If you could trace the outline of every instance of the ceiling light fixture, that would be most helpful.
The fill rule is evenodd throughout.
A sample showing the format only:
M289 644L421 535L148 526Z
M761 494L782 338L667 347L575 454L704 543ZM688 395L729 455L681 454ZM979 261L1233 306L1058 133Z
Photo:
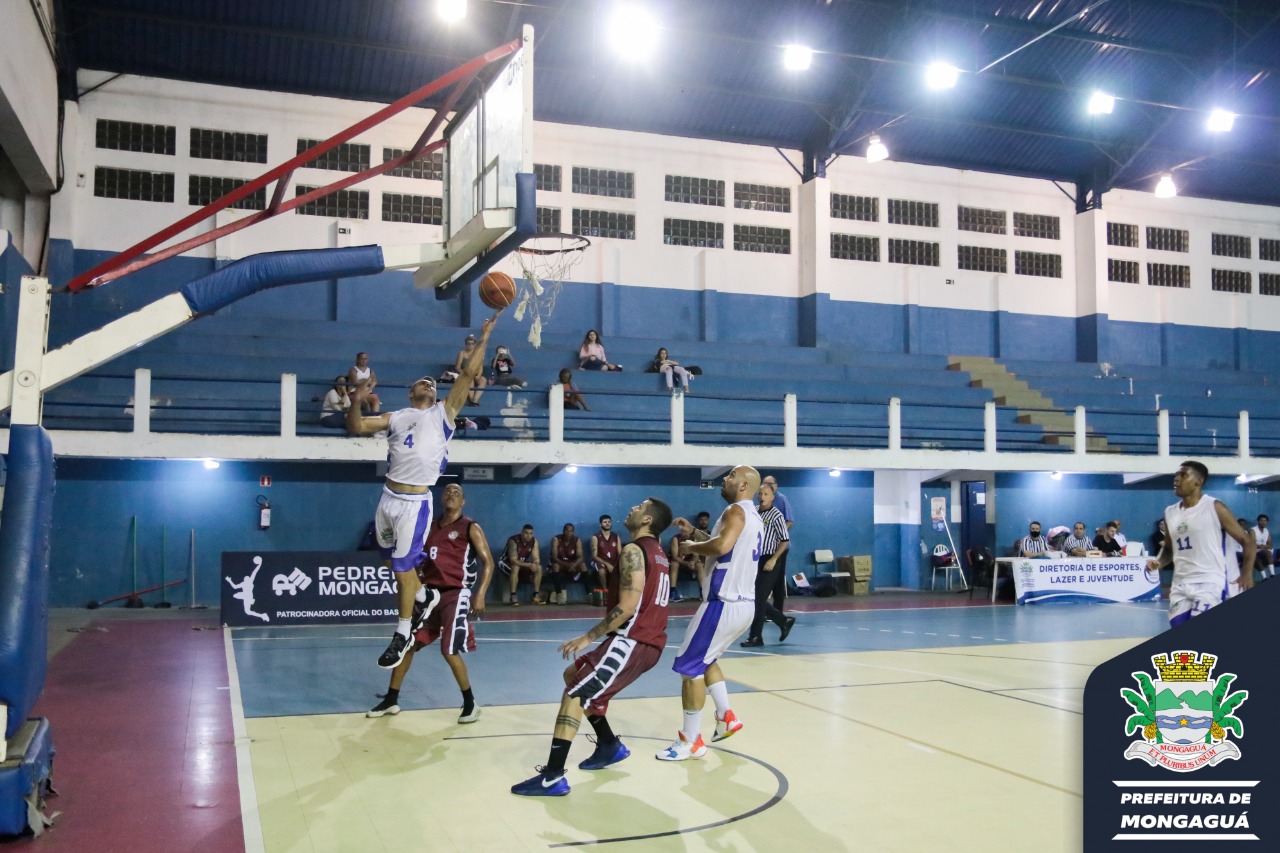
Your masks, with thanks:
M1091 115L1110 114L1114 111L1115 97L1100 90L1095 90L1090 97L1088 104L1088 111Z
M832 468L828 471L829 477L837 478L841 476L841 470L837 468Z
M1155 197L1160 198L1171 198L1177 196L1177 188L1174 183L1171 174L1165 173L1160 178L1155 188L1154 193Z
M1050 473L1051 480L1059 481L1063 478L1063 474L1061 471L1057 471Z
M814 50L802 45L791 44L784 46L783 57L783 63L786 70L799 71L807 70L811 64Z
M658 22L647 9L633 5L621 5L615 10L611 23L609 38L614 50L625 60L639 62L648 59L656 50L659 33Z
M216 460L212 459L204 459L203 464L204 468L210 470L216 469L220 467L220 462Z
M866 154L866 158L869 163L875 163L887 159L889 155L888 150L878 135L872 135L869 140L868 146Z
M1228 132L1232 130L1236 116L1236 114L1221 108L1215 108L1210 114L1206 123L1206 128L1211 132Z
M579 471L578 466L572 464L565 467L565 471L570 474L575 474Z
M960 70L946 62L937 61L930 64L926 69L925 80L928 87L933 90L946 90L956 87Z
M450 23L462 20L466 17L467 7L467 0L436 0L436 8L438 16L443 20Z

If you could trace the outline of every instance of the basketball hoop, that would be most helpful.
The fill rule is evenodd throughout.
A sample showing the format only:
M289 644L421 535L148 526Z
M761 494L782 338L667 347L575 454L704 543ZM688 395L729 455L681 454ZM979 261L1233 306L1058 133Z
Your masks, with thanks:
M531 237L513 253L522 271L523 277L518 289L514 318L521 322L527 313L532 317L528 342L536 348L540 348L542 325L552 314L564 280L583 257L583 252L591 243L583 236L564 233L548 233Z

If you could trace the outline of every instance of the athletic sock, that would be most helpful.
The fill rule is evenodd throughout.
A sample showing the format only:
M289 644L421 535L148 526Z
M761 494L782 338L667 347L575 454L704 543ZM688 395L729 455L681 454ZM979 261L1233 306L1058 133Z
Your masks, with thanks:
M693 711L685 710L682 731L687 741L693 743L700 735L701 720L702 710Z
M399 689L389 688L385 695L385 700L389 703L394 704L398 704Z
M572 740L557 738L553 738L548 760L543 769L545 777L553 777L563 775Z
M471 687L461 691L463 699L463 714L470 714L474 709L474 699Z
M396 632L406 637L410 636L411 620L408 618L402 618L398 620Z
M425 603L427 596L427 591L425 586L420 586L415 595L415 601L419 603Z
M596 735L598 744L607 744L615 742L617 738L610 725L605 715L593 714L586 716Z
M720 681L707 686L707 690L711 697L714 703L716 711L716 715L718 719L723 719L726 713L730 710L730 706L727 688L727 682Z

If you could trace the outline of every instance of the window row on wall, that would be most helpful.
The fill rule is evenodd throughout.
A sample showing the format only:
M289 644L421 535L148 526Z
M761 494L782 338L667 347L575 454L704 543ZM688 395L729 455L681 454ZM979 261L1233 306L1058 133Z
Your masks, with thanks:
M892 199L887 200L887 223L936 228L940 227L939 203ZM878 197L831 193L830 216L835 219L880 222L880 201ZM997 234L1009 234L1009 213L1004 211L957 205L958 230ZM1014 236L1061 240L1060 216L1015 212L1012 216Z
M666 201L722 207L726 206L726 181L722 180L669 174L664 177L664 197ZM635 172L572 167L572 191L576 193L616 197L634 198ZM791 187L733 182L733 200L735 208L789 213L791 209ZM563 190L561 165L534 164L537 190L559 192Z
M1189 230L1183 229L1148 226L1145 230L1146 249L1186 253L1190 251ZM1226 234L1213 232L1211 236L1211 253L1217 256L1251 259L1253 255L1253 238L1247 235ZM1107 244L1113 246L1139 248L1139 225L1107 222ZM1258 256L1260 260L1280 262L1280 239L1258 238Z
M1179 288L1190 288L1192 276L1190 265L1153 263L1146 263L1148 285ZM1253 274L1248 271L1213 268L1211 272L1211 287L1213 291L1249 294L1253 292ZM1108 281L1139 284L1140 280L1141 264L1136 261L1108 259ZM1263 295L1280 295L1280 273L1264 273L1259 273L1259 293Z
M831 233L830 256L835 259L874 262L881 262L881 238L877 236ZM935 242L888 238L888 262L936 267L941 266L940 245ZM1001 273L1009 273L1007 249L961 245L957 247L957 267L962 270ZM1062 257L1058 254L1023 251L1014 251L1014 273L1020 275L1062 278Z
M96 148L173 156L177 148L177 132L174 126L104 119L98 119L95 128ZM189 137L189 154L192 158L263 164L267 162L268 134L249 133L192 127ZM309 163L305 167L337 171L358 172L370 167L373 148L368 144L347 142L338 144ZM390 170L387 174L400 177L439 180L443 179L443 152L435 151ZM407 149L383 147L383 164L407 154ZM321 140L301 138L296 140L296 152L300 154L318 144Z

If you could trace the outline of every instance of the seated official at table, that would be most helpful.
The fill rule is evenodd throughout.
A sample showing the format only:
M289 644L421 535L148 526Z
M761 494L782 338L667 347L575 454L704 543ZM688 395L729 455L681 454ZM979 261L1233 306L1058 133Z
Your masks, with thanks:
M1109 522L1095 538L1093 544L1094 548L1102 552L1106 557L1123 556L1124 548L1116 538L1117 529L1114 523Z
M1016 548L1018 556L1029 558L1036 557L1043 557L1049 549L1049 543L1042 535L1042 527L1040 522L1032 521L1029 526L1029 535L1021 539Z
M1063 542L1061 549L1070 557L1084 557L1093 547L1093 543L1087 538L1086 527L1083 522L1079 521L1074 524L1072 532Z

